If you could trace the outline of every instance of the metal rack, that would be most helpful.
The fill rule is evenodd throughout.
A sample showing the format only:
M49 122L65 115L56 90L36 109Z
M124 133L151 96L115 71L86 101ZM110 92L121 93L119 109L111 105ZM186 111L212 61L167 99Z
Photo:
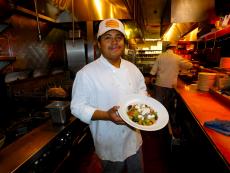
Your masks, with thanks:
M135 63L137 66L142 72L143 73L149 73L152 66L155 62L156 59L158 55L162 53L162 50L138 50L136 54Z

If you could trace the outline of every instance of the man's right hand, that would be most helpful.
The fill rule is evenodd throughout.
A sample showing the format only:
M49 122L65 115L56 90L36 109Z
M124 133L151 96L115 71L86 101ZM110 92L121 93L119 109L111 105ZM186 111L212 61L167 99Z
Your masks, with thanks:
M107 111L96 110L93 115L92 118L92 120L108 120L114 122L116 124L125 124L124 120L121 118L118 112L119 106L114 106Z
M117 124L125 124L124 120L121 118L118 112L119 106L115 106L113 107L107 111L109 118L111 121Z

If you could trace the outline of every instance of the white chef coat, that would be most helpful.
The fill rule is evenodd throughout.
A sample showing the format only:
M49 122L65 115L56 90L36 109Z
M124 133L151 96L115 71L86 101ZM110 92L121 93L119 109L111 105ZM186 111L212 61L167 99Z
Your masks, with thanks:
M89 124L90 129L93 137L96 152L102 160L119 161L124 161L128 157L136 153L142 144L142 139L140 133L140 131L132 129L126 125L118 125L110 121L100 120L91 120L93 114L96 109L106 111L116 105L126 94L138 93L143 95L147 94L143 75L136 66L128 61L121 59L120 68L117 68L112 65L102 56L100 58L83 67L80 71L77 72L72 91L71 110L72 114L84 122Z
M177 84L177 80L178 76L180 70L184 69L188 69L192 67L192 63L178 55L172 52L174 51L170 50L167 50L167 51L159 55L156 60L150 72L150 74L154 75L157 74L155 85L163 87L172 88Z

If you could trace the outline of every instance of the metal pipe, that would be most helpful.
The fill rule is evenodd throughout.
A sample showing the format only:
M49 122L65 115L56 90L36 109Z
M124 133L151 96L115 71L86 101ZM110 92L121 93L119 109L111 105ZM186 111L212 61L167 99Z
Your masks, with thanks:
M39 41L43 40L42 39L40 28L39 19L37 5L37 0L34 0L34 3L36 15L37 25L38 33Z
M74 41L75 31L74 18L74 0L72 0L72 31L73 29L72 34L73 38L72 39L72 43L74 47Z

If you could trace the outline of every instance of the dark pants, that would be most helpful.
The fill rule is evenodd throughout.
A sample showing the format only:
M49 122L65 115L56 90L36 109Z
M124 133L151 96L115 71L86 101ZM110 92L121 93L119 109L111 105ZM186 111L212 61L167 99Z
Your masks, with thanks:
M122 162L115 162L104 160L102 160L102 165L103 173L144 173L143 164L143 160L142 149L140 148L136 154L129 157L126 160Z
M176 121L175 110L175 92L173 88L159 87L161 86L154 85L154 91L155 99L162 103L165 107L167 110L168 111L171 124L172 125L176 125L177 119Z

